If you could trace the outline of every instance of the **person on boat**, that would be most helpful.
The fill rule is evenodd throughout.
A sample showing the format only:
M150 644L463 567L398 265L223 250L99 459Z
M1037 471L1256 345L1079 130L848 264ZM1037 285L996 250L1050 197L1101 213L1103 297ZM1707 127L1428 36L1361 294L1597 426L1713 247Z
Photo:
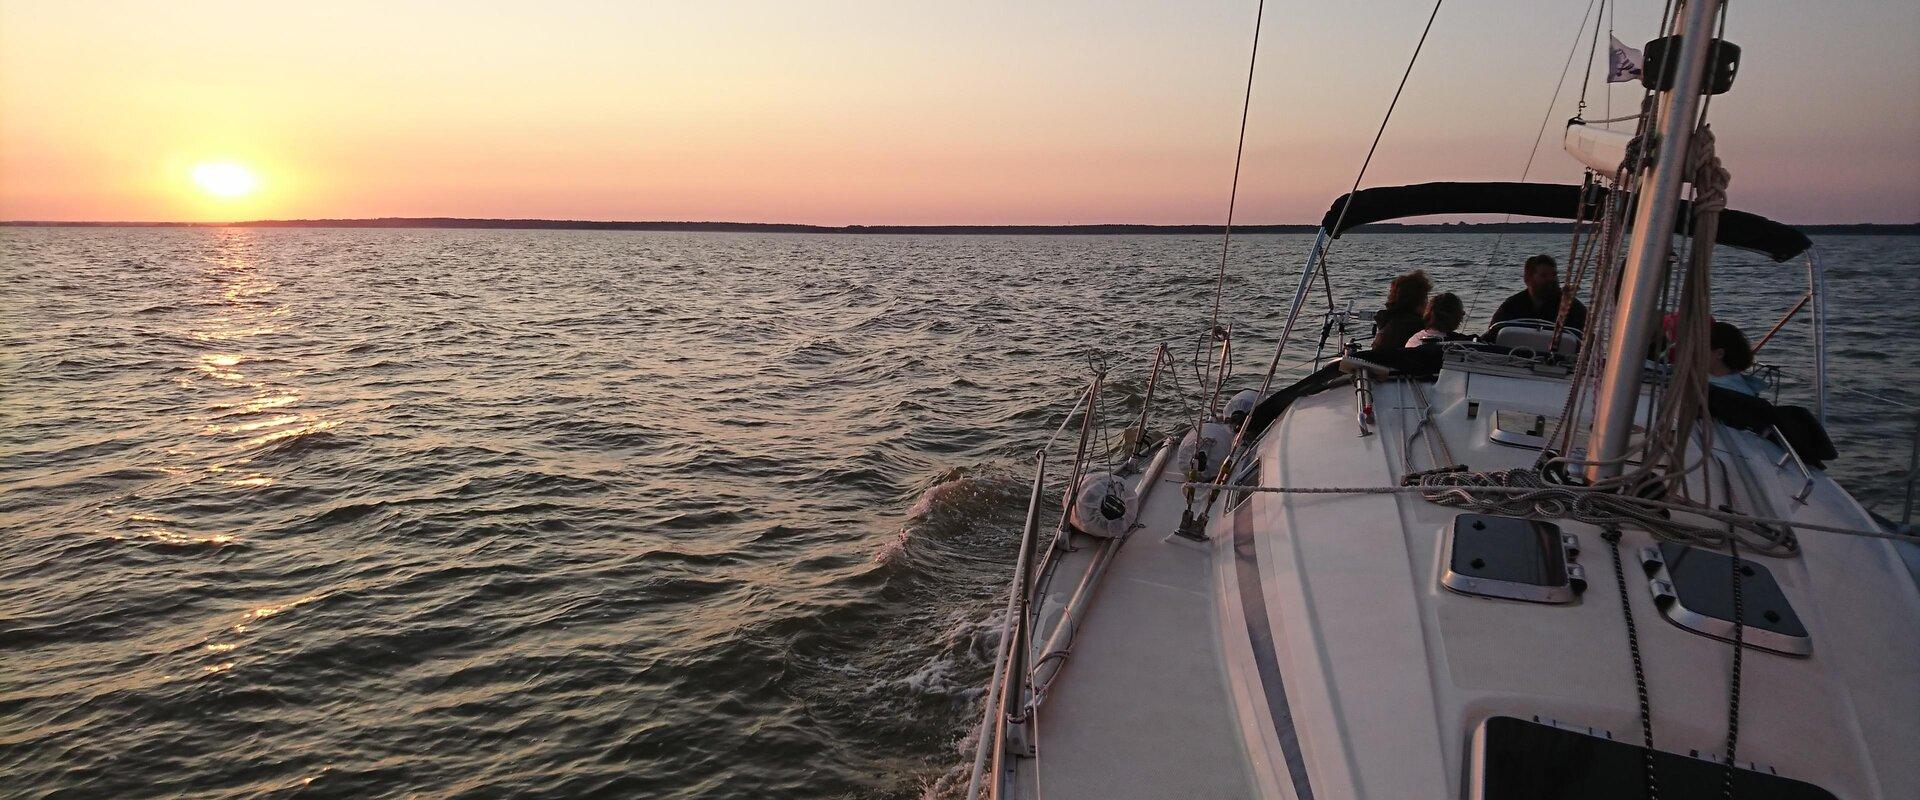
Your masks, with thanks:
M1376 334L1371 345L1372 349L1397 348L1424 327L1424 310L1433 285L1424 270L1417 269L1392 279L1390 286L1386 307L1375 314Z
M1405 341L1405 347L1416 347L1427 344L1466 340L1473 338L1457 332L1465 316L1464 304L1455 293L1444 292L1432 296L1428 302L1424 318L1425 328Z
M1559 316L1562 294L1557 274L1557 263L1550 255L1540 254L1527 259L1523 269L1525 288L1505 300L1494 313L1489 324L1490 328L1503 322L1524 319L1555 321ZM1564 324L1566 328L1585 331L1587 310L1577 298L1572 298Z
M1745 372L1753 366L1754 359L1752 348L1743 332L1731 323L1714 321L1710 330L1710 385L1717 386L1757 398L1765 388L1765 381Z

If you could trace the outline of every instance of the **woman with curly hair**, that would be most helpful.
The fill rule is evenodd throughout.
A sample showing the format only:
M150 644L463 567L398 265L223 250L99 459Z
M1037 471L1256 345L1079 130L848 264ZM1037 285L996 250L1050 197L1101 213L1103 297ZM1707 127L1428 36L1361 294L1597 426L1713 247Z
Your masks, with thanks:
M1425 326L1425 307L1433 285L1424 270L1417 269L1392 279L1390 286L1386 307L1375 314L1376 334L1371 345L1373 349L1402 348L1409 338L1420 332Z

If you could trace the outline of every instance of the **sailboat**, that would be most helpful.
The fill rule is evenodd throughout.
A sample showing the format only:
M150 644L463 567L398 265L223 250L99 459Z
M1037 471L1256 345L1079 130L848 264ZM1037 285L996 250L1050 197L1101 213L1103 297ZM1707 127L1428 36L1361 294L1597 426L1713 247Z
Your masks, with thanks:
M1030 800L1161 798L1919 798L1920 782L1920 586L1902 559L1920 540L1884 527L1828 475L1820 272L1804 234L1765 218L1728 209L1703 110L1730 86L1738 49L1717 37L1722 1L1681 0L1647 49L1646 102L1631 134L1574 121L1565 148L1592 168L1584 185L1442 183L1357 189L1335 200L1324 217L1262 385L1230 396L1220 380L1201 388L1200 413L1160 441L1146 436L1153 386L1175 359L1156 351L1128 459L1108 470L1093 457L1106 376L1097 373L1075 404L1082 431L1072 464L1051 470L1041 449L966 796ZM1575 331L1561 318L1505 327L1481 340L1367 351L1343 314L1328 310L1333 342L1307 380L1280 388L1271 382L1334 242L1357 225L1391 219L1470 212L1575 220L1575 260L1562 296L1587 298L1588 330ZM1715 247L1736 247L1807 264L1816 375L1814 408L1792 408L1710 387L1704 367ZM1232 332L1215 327L1206 375L1225 377ZM1059 525L1042 521L1055 470L1067 477Z

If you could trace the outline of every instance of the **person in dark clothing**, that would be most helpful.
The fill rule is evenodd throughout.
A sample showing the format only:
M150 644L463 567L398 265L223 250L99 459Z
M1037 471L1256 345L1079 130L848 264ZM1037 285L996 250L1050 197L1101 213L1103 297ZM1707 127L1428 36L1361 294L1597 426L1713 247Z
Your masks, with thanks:
M1433 285L1424 270L1417 269L1392 279L1386 307L1375 314L1376 334L1371 345L1373 349L1396 348L1402 347L1410 337L1424 329L1424 310Z
M1531 319L1554 321L1559 315L1562 293L1557 274L1557 264L1551 256L1540 254L1527 259L1524 268L1524 279L1526 288L1505 300L1493 314L1488 327L1512 320ZM1586 307L1576 298L1572 298L1564 324L1566 328L1585 331L1587 319Z

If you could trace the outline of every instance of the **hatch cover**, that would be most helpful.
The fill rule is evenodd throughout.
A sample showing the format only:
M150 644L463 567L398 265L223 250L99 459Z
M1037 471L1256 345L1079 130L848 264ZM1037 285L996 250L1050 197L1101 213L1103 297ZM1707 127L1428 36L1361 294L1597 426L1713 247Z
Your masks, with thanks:
M1576 562L1579 541L1573 535L1563 533L1557 525L1539 520L1480 514L1459 514L1448 538L1447 557L1441 584L1458 593L1542 603L1571 603L1585 586L1584 572Z
M1642 549L1642 562L1650 577L1649 586L1656 604L1669 621L1688 630L1730 642L1735 639L1732 557L1726 554L1675 543L1664 543ZM1746 645L1787 655L1805 656L1811 653L1810 635L1769 569L1764 564L1740 558L1743 632L1742 639Z

